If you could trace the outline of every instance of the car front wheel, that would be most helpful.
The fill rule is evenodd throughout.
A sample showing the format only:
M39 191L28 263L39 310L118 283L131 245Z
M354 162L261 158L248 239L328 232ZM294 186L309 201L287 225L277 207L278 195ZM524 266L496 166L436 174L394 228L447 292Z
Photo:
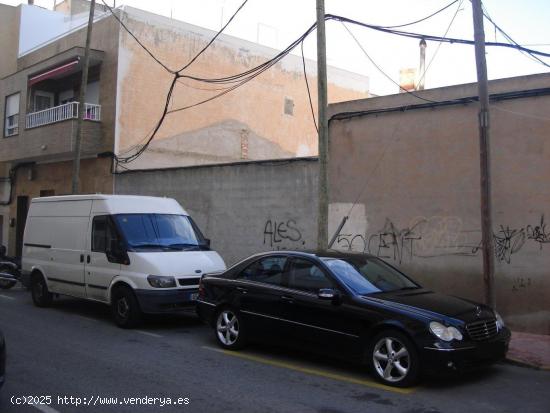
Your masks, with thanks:
M224 348L234 350L242 348L245 344L244 327L241 317L239 313L229 308L223 308L218 314L216 318L215 333L218 343Z
M370 362L373 373L378 380L388 385L400 387L407 387L412 385L417 382L419 367L419 359L414 345L408 337L398 331L388 330L379 334L372 340L369 352L370 358Z
M112 294L111 309L114 321L120 328L132 328L138 325L141 319L141 311L137 299L132 290L128 287L121 286L116 288L115 288Z

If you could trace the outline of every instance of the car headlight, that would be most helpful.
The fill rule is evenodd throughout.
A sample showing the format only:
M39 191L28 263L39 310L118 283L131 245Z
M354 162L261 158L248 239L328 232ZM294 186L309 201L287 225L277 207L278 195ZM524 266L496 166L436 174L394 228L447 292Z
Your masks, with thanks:
M456 328L452 326L448 327L438 322L432 321L429 325L430 332L440 339L444 341L449 341L456 340L460 341L463 337L460 331Z
M504 321L500 315L500 314L495 311L496 323L498 331L500 331L505 325Z
M148 275L147 279L149 283L152 287L159 288L167 288L176 287L176 282L174 277L172 276L166 276Z

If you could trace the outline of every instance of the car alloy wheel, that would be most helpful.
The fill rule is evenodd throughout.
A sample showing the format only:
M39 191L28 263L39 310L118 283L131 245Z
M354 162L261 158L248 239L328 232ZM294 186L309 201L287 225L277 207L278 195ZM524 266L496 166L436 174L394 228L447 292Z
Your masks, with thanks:
M216 327L217 336L220 342L225 346L230 347L235 345L239 337L239 330L240 326L238 317L236 316L234 312L228 309L225 309L219 313L217 320Z
M393 337L384 337L375 344L373 354L373 364L378 375L385 381L393 383L397 383L406 378L409 373L411 364L411 358L406 346L399 340Z

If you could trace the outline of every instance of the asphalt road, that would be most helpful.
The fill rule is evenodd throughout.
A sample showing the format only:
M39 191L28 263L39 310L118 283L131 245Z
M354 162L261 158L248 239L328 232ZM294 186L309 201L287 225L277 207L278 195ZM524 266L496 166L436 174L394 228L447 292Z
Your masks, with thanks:
M550 412L550 373L500 363L485 372L452 380L432 379L404 391L381 386L359 367L291 350L254 345L240 352L221 351L216 345L212 331L193 317L151 317L138 330L121 330L112 323L108 308L101 305L67 298L59 300L51 309L34 308L28 291L17 289L0 292L0 327L4 332L8 348L7 382L0 392L0 412L66 413L73 412L297 412L303 413L384 412L418 413L461 412ZM29 400L29 395L48 403L36 406L13 404Z

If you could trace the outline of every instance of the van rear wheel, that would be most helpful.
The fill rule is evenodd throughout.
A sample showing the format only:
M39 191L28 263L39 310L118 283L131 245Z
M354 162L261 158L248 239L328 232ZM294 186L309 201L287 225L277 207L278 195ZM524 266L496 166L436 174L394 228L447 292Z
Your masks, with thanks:
M53 300L53 295L49 291L45 280L42 274L35 273L31 280L31 293L34 304L39 307L47 307L51 305Z
M124 286L116 287L112 293L111 308L114 321L120 328L132 328L138 325L141 319L141 311L136 297L131 288Z

